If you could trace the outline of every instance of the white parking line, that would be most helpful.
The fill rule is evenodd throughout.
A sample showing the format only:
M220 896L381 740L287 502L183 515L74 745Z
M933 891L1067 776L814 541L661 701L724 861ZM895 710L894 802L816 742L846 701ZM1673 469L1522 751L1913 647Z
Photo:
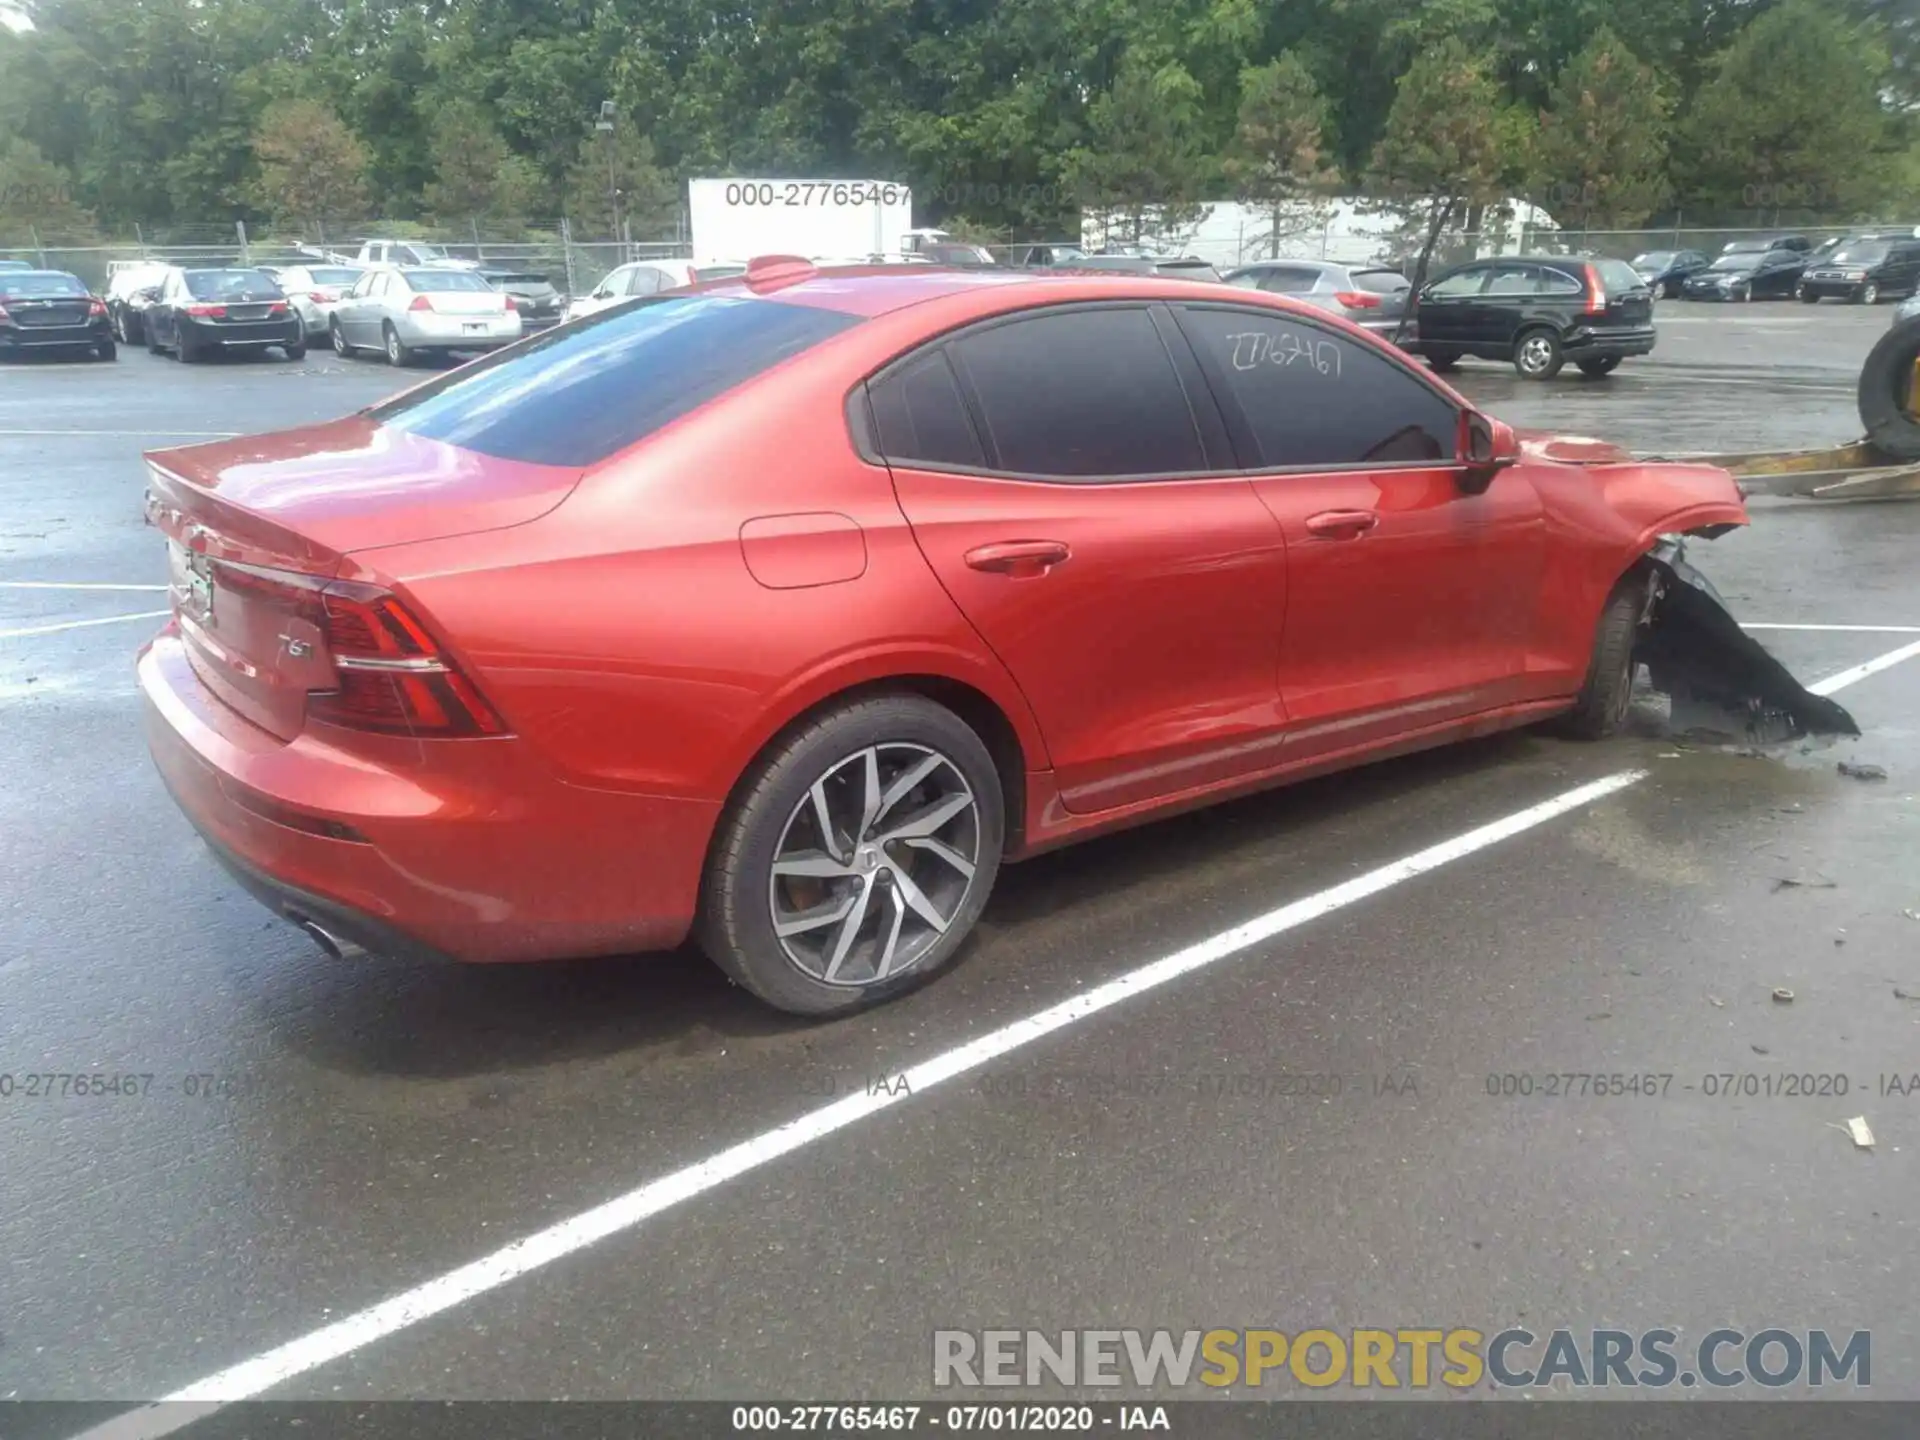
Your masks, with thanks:
M0 630L0 640L37 636L84 628L131 621L165 617L172 612L165 610L154 612L142 612L8 630Z
M1741 625L1746 630L1823 632L1830 633L1885 633L1892 634L1911 633L1920 634L1920 626L1912 625L1801 624L1793 623L1766 623L1750 622Z
M0 589L45 590L114 591L165 592L169 587L165 585L144 585L92 582L0 581Z
M195 430L148 429L115 429L111 430L66 428L68 429L0 429L0 436L21 437L61 437L65 436L162 438L235 438L244 432L219 432Z
M1807 687L1814 694L1828 696L1859 681L1902 662L1920 655L1920 642L1915 642L1853 667Z
M679 1204L1054 1033L1280 935L1634 786L1648 776L1645 770L1625 770L1579 787L1265 914L900 1072L908 1083L850 1095L507 1245L479 1259L178 1390L154 1404L130 1411L78 1435L74 1440L155 1440L190 1425L223 1406L253 1397L629 1229ZM1920 652L1920 641L1823 681L1813 689L1828 695Z

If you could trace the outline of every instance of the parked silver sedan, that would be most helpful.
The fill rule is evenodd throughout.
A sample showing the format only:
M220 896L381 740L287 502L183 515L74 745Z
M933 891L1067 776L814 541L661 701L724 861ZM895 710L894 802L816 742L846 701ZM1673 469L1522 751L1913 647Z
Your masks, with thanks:
M409 267L369 269L336 306L328 324L334 350L344 357L362 348L379 348L393 366L407 365L420 353L493 350L520 339L524 328L513 297L494 288L476 272Z
M345 294L366 273L362 267L331 265L302 265L282 268L279 273L279 282L293 308L301 316L309 339L317 339L329 335L332 314Z
M1398 271L1385 266L1353 265L1314 260L1268 260L1230 270L1224 277L1229 284L1283 294L1339 316L1389 339L1398 328L1411 300L1411 283ZM1409 323L1403 344L1412 339L1412 327Z

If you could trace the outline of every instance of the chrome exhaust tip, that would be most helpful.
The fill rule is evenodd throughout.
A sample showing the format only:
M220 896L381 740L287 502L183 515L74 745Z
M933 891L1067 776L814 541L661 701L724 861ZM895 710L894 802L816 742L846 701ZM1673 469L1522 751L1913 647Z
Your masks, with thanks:
M294 923L330 958L339 961L359 960L368 958L368 952L356 943L335 935L310 918L303 916L292 916Z

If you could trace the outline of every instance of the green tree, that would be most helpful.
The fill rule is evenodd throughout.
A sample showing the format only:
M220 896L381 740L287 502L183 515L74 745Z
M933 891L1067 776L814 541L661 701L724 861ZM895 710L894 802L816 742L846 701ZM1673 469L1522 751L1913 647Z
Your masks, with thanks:
M1654 69L1634 56L1610 30L1600 29L1562 71L1551 88L1549 108L1541 120L1534 158L1533 194L1563 224L1577 221L1582 227L1623 228L1638 225L1662 206L1670 189L1666 171L1671 121L1671 100Z
M432 125L428 153L432 177L421 197L429 213L441 223L475 221L482 218L521 218L528 214L537 197L540 179L530 163L512 152L482 110L474 104L458 103L441 108Z
M611 133L591 131L581 138L563 186L563 208L579 236L615 236L614 206L630 235L642 241L672 237L679 209L679 188L670 175L656 163L652 142L622 119Z
M1329 107L1310 71L1297 55L1286 54L1265 65L1250 68L1241 74L1241 96L1234 138L1223 168L1243 202L1260 206L1268 217L1268 232L1263 238L1271 256L1278 257L1282 241L1300 229L1307 218L1295 212L1302 198L1327 192L1337 178L1326 155Z
M329 107L312 100L290 100L273 106L264 112L254 134L252 148L259 168L253 191L258 202L275 220L323 226L329 221L364 214L368 155L364 146Z
M93 218L72 198L70 175L61 167L47 160L32 142L15 138L0 140L0 244L24 245L36 235L43 244L81 244L94 236Z
M1700 89L1680 128L1677 165L1684 203L1732 211L1811 210L1843 214L1868 209L1886 197L1896 167L1890 153L1895 136L1881 98L1880 80L1889 67L1886 53L1874 39L1810 0L1787 0L1753 21L1713 62L1711 77Z
M1416 290L1423 284L1433 251L1446 227L1475 207L1486 208L1503 200L1528 171L1533 138L1529 122L1519 111L1503 104L1485 56L1473 54L1460 39L1446 39L1420 56L1402 79L1369 170L1369 189L1402 219L1404 239L1420 245L1413 280Z
M1177 244L1180 231L1195 222L1210 176L1210 158L1202 142L1197 115L1198 85L1177 65L1157 72L1130 58L1122 66L1110 90L1094 99L1087 116L1088 140L1070 153L1063 171L1081 206L1109 217L1122 232L1107 238L1130 243Z

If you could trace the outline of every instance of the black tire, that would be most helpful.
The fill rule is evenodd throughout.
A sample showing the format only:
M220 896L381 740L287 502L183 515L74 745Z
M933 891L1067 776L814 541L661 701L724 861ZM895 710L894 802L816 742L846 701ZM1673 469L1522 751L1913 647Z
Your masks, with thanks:
M308 353L308 347L304 340L281 347L286 359L294 362L303 361Z
M1556 722L1555 729L1570 738L1592 741L1611 737L1623 727L1629 712L1636 667L1633 656L1641 620L1646 608L1648 577L1642 566L1637 566L1617 584L1603 608L1596 632L1587 678L1572 710Z
M97 343L93 350L94 357L103 362L112 362L117 360L117 346L111 339Z
M953 962L987 902L1000 864L1004 832L1004 798L991 753L974 730L951 711L918 695L892 694L853 701L820 713L774 744L743 781L717 829L704 876L696 935L702 948L730 978L769 1005L789 1013L815 1017L843 1014L891 1000L929 981ZM871 746L913 746L940 755L963 780L973 796L973 870L944 927L901 972L863 985L829 983L802 969L776 934L771 894L775 853L816 783Z
M1435 372L1446 373L1456 370L1462 357L1458 352L1439 351L1427 354L1425 357L1429 365Z
M383 324L384 349L388 363L396 367L404 367L410 365L415 360L415 352L400 339L397 332L389 321Z
M1520 378L1533 381L1549 381L1556 377L1565 364L1565 357L1559 335L1551 329L1543 326L1534 326L1523 330L1516 336L1513 354L1513 365Z
M197 363L202 357L202 352L189 336L188 332L181 330L177 336L175 351L178 360L185 364Z
M1893 462L1920 462L1920 415L1909 414L1904 406L1912 383L1915 362L1920 359L1920 316L1891 326L1871 350L1863 366L1857 389L1858 412L1870 443Z
M144 341L149 354L158 355L163 354L163 348L158 341L151 327L143 323Z
M1576 362L1581 372L1589 377L1598 378L1609 375L1620 365L1622 357L1616 356L1606 356L1584 359Z
M347 340L336 317L329 321L329 337L334 353L343 358L350 358L354 352L354 348Z
M1805 305L1817 305L1821 299L1818 295L1802 288L1797 293L1799 298Z

